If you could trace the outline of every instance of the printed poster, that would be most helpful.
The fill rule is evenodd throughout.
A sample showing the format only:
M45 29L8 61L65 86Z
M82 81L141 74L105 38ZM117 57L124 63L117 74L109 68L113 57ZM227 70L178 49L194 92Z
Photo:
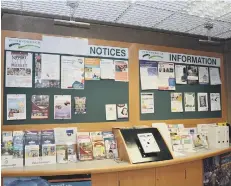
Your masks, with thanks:
M71 119L71 95L54 95L54 119Z
M118 118L128 118L128 108L127 104L117 104L117 112Z
M187 76L188 84L198 84L198 68L197 66L189 65L187 67Z
M210 67L209 69L210 77L210 84L213 85L220 85L221 83L220 75L219 68L214 68Z
M75 100L75 114L86 114L86 97L76 97L74 98Z
M175 72L176 80L176 84L187 84L187 74L186 65L175 65Z
M199 84L209 84L209 73L208 69L210 68L206 67L198 67L199 71Z
M85 58L85 80L100 80L100 59L98 58Z
M128 61L117 60L113 62L115 62L115 81L119 81L128 82Z
M141 89L144 90L154 89L158 89L158 62L152 61L148 61L140 60L140 73Z
M7 120L22 120L26 119L26 94L7 94Z
M159 80L158 89L161 90L175 90L175 76L174 63L169 63L159 62L158 65L158 76Z
M210 97L211 111L220 111L221 109L220 97L220 93L210 93Z
M101 58L100 63L101 79L113 79L114 81L115 77L115 65L113 60L111 59L102 59Z
M49 115L49 95L32 95L31 102L32 102L32 106L31 119L48 119Z
M23 52L19 52L7 51L6 54L6 66L5 83L5 87L32 87L32 53Z
M182 93L171 93L171 112L183 112L182 99Z
M61 88L64 89L84 89L84 59L83 57L67 56L62 56L61 59Z
M106 113L106 120L117 120L116 108L116 104L107 104L105 105Z
M189 92L185 93L184 94L184 106L185 112L195 112L195 93Z
M198 111L208 111L208 94L206 93L199 93L197 94L198 102Z
M141 114L152 113L154 113L154 93L141 93Z
M35 54L35 88L60 88L60 57L59 55L41 54Z

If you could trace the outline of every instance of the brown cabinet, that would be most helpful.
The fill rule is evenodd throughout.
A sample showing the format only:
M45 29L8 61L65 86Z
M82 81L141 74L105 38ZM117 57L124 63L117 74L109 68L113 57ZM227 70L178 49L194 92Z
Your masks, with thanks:
M189 163L179 164L168 166L167 166L156 168L156 186L202 186L203 174L203 172L202 161L200 160L192 162Z
M92 182L92 186L118 186L119 184L118 178L118 174L117 172L114 172L110 173L104 173L96 174L92 174L91 178Z
M119 186L155 186L155 169L153 168L151 169L144 169L129 171L119 172Z
M156 186L185 186L185 166L184 164L177 164L175 165L167 166L156 168Z

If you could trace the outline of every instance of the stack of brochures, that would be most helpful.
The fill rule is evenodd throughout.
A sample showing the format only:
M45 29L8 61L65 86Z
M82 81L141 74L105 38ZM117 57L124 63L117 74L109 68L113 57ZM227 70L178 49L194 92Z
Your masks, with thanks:
M100 131L96 132L77 132L77 128L53 128L55 129L38 131L37 130L25 131L2 131L2 152L1 157L2 163L1 168L21 167L26 166L32 166L49 164L64 163L81 161L88 160L111 159L117 159L118 157L117 143L115 139L114 134L110 131L104 132Z

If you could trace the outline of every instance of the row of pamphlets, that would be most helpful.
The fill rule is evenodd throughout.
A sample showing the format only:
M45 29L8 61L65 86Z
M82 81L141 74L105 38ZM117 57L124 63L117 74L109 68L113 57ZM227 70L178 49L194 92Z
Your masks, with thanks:
M108 159L117 159L118 155L117 144L114 135L111 131L105 132L77 132L77 128L55 128L51 130L33 131L2 131L2 152L1 156L2 160L2 168L18 167L27 166L31 166L49 164L64 163L81 161L107 158Z
M162 62L152 61L140 60L140 73L141 89L144 90L156 89L163 90L174 90L176 89L175 85L178 84L183 85L188 84L195 85L193 84L210 85L220 85L221 83L220 73L219 68L213 67L208 67L200 66L200 67L193 65L180 65L178 64L174 65L174 63Z
M128 60L99 59L101 58L87 58L81 57L52 54L35 53L15 51L6 51L6 62L5 85L7 87L26 87L30 88L34 86L36 88L50 88L73 89L84 89L85 80L94 80L109 79L117 81L128 82ZM33 57L35 61L35 65L33 63ZM34 77L34 83L33 81L32 74ZM32 69L34 65L36 69Z
M225 148L229 147L229 126L226 125L226 123L221 123L215 124L217 123L205 124L198 124L197 127L191 128L185 128L183 124L175 124L157 123L153 123L152 126L153 127L158 129L167 144L169 148L173 153L175 156L181 155L181 152L196 152L201 150L202 149L216 149Z

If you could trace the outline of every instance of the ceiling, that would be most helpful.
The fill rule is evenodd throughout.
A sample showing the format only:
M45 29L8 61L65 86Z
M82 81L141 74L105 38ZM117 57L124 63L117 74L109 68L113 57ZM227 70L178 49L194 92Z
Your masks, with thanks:
M74 18L85 19L93 21L107 22L109 23L130 25L177 32L195 35L207 36L207 31L204 27L204 24L208 22L213 23L213 28L210 33L213 38L226 39L231 38L231 0L165 0L139 1L133 0L127 1L101 0L95 1L81 0L79 1L71 1L72 3L77 2L78 6L74 12ZM64 0L8 0L1 0L1 8L3 9L16 10L24 12L42 13L44 14L64 16L71 16L71 9L67 5L70 1Z

